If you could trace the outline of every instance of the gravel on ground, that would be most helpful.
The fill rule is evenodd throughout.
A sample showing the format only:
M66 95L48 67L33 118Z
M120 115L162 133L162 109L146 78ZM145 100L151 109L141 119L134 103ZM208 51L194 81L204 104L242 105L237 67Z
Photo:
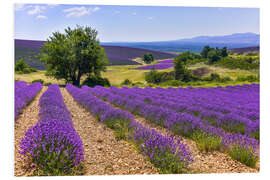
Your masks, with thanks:
M158 174L158 169L153 166L144 156L137 151L133 145L126 142L122 140L116 140L113 131L100 122L95 118L85 109L77 103L67 91L63 88L61 88L61 92L63 96L66 105L72 116L72 120L75 128L82 140L85 152L85 160L84 164L85 170L85 175L104 175L145 174Z
M14 164L15 162L14 171L14 175L17 176L27 176L31 175L34 169L28 162L24 161L20 158L19 150L21 138L23 138L25 135L26 130L37 123L39 118L39 109L40 109L38 104L41 96L46 90L48 88L44 87L42 89L37 95L31 103L24 109L22 114L15 120L14 126L14 141L15 145L14 150Z
M232 159L228 154L217 151L209 152L200 152L195 143L195 142L189 139L178 136L175 135L175 137L181 138L182 142L186 144L191 152L194 158L194 162L189 165L189 169L190 168L192 173L258 173L258 170L256 169L251 168L237 161ZM149 128L153 128L159 132L164 135L171 135L172 133L167 129L159 126L155 124L151 123L143 118L136 115L135 120L138 122Z

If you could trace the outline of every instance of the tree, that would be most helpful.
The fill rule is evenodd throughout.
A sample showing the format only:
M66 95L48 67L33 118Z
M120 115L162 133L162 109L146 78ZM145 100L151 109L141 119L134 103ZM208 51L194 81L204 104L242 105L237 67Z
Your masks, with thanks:
M207 57L209 61L210 65L211 64L219 60L220 58L220 57L217 52L218 51L212 50L208 52L208 56Z
M150 53L146 53L145 55L144 53L143 61L147 64L149 64L154 61L154 58L152 54Z
M185 53L184 55L180 55L175 58L174 61L175 78L175 80L178 80L186 82L190 81L191 76L190 72L185 66L185 61L182 60L186 58L186 57Z
M209 47L211 46L206 45L208 46L204 46L203 51L202 49L201 54L202 58L207 58L208 57L208 53L212 50L214 49Z
M106 71L106 66L108 63L104 49L100 46L99 41L97 38L98 32L90 27L83 27L77 25L76 28L72 29L69 27L65 29L65 33L55 32L49 38L45 44L41 47L39 57L41 61L45 63L47 71L46 75L51 76L57 79L64 79L68 83L72 83L73 85L80 86L80 80L83 75L100 77L101 71Z
M15 64L15 71L22 71L23 72L27 67L28 69L28 66L26 62L22 59L19 59Z
M221 50L221 56L223 57L227 57L228 56L227 47L223 47Z

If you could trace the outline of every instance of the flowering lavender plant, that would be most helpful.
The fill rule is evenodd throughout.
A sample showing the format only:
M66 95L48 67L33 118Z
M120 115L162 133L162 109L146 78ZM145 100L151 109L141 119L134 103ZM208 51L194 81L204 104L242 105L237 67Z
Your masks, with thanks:
M210 102L206 97L202 98L203 94L199 96L192 91L199 91L201 94L204 90L203 88L197 89L193 88L181 89L181 98L176 95L172 92L169 93L165 91L174 91L180 89L169 88L171 89L153 88L147 88L143 89L137 88L107 88L96 86L95 88L83 87L87 91L101 98L105 99L109 102L117 106L137 114L154 123L167 128L177 134L185 136L193 139L201 150L218 150L221 146L225 146L229 152L233 152L231 147L236 147L240 146L246 148L242 148L243 152L251 152L250 156L257 161L258 154L256 152L259 145L259 142L251 137L249 132L258 133L259 121L257 120L249 120L243 116L238 115L228 107L223 107L221 111L216 113L212 109L216 107L216 102L214 101L208 104L204 105L200 103L198 105L194 104L202 101ZM220 98L228 97L229 93L223 93L226 92L241 92L246 88L250 89L252 93L256 93L252 86L229 87L229 90L224 88L218 88L212 89L208 87L209 91L213 91L222 94ZM194 112L198 112L197 117L194 116ZM170 96L178 98L176 98L169 100ZM232 105L237 107L237 104L231 103ZM162 94L166 94L166 96L162 96ZM185 101L187 97L189 101ZM238 96L233 93L233 96ZM190 96L194 94L194 97ZM240 98L239 101L243 101ZM249 107L243 107L249 109ZM228 131L227 133L224 129ZM236 132L241 132L242 134Z
M98 114L100 121L104 123L109 127L113 129L117 132L116 136L121 132L122 139L124 138L130 140L135 143L142 153L147 156L150 160L156 167L160 168L161 173L178 173L182 172L187 165L193 161L192 156L185 144L181 143L180 139L175 140L173 137L164 136L156 131L148 129L141 124L135 121L133 116L129 112L115 108L96 97L91 93L91 89L89 90L86 85L79 89L72 85L67 85L66 88L73 98L91 112L93 115Z
M34 98L37 94L42 88L42 84L38 82L32 84L30 85L26 85L28 84L22 81L19 81L15 83L15 119L17 119L19 114L21 114L23 110L23 108L27 106Z
M38 123L28 129L24 137L22 138L20 146L20 154L32 161L35 166L42 170L44 174L53 175L62 175L69 174L73 168L79 165L84 158L84 152L82 142L79 136L75 130L73 126L72 121L70 114L65 105L60 91L58 85L51 85L45 93L41 97L39 102L40 106L40 118Z

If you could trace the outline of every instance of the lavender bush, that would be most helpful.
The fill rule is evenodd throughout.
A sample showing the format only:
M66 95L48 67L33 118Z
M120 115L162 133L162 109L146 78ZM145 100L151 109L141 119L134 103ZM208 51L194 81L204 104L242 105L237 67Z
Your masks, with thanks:
M149 157L149 159L154 165L160 169L161 173L178 173L182 172L185 167L192 161L192 157L186 146L179 139L175 140L174 138L162 135L156 131L147 129L147 128L135 121L133 116L129 112L119 109L114 108L100 99L88 93L84 88L80 89L72 85L67 85L66 88L71 95L72 95L74 99L87 109L102 122L117 132L117 137L120 133L122 139L126 139L134 142L143 154Z
M24 137L22 138L20 146L21 149L20 152L24 157L24 158L29 160L42 171L43 174L50 175L66 175L71 173L73 169L77 167L84 159L84 152L82 142L79 136L75 130L73 126L71 116L64 103L59 87L56 85L50 85L45 93L41 97L39 102L40 108L40 112L39 114L40 118L38 123L28 129Z
M115 105L128 110L133 113L137 114L154 123L169 129L176 134L182 135L193 139L201 150L218 150L221 145L226 147L230 155L240 146L244 148L237 153L251 152L250 155L251 158L257 160L258 155L256 151L259 145L258 141L250 136L250 132L258 132L259 124L258 126L259 121L257 119L256 121L248 119L244 116L235 114L235 110L237 107L237 111L244 111L234 102L230 102L225 98L229 98L229 92L233 92L232 95L237 98L236 92L239 93L239 91L244 95L245 89L250 89L253 94L258 92L252 88L257 88L257 85L246 86L223 88L216 88L214 89L208 88L209 91L216 91L221 97L217 96L219 100L223 100L229 103L234 109L230 108L222 102L211 101L211 95L208 100L201 91L205 89L199 89L200 97L193 92L199 90L194 88L181 89L181 98L177 94L172 92L179 89L170 88L166 89L160 88L147 88L143 89L137 88L105 88L96 86L96 88L82 87L86 91L99 97L102 98ZM249 108L249 104L245 103L242 108L254 111L254 109ZM219 113L212 113L217 106L221 108ZM255 103L257 100L253 100L254 104L250 99L246 99L256 108ZM239 161L249 165L244 159L245 158L238 158ZM245 100L239 99L235 99L241 103ZM215 105L219 103L223 104L223 106ZM201 101L208 103L204 105ZM193 115L196 111L197 117ZM208 109L211 113L207 113ZM235 130L236 134L231 130ZM239 154L240 157L243 155ZM195 95L191 97L194 93ZM243 96L247 98L248 96ZM240 128L237 127L238 124ZM227 133L224 129L228 131Z
M42 88L42 84L37 82L30 85L26 85L28 84L26 82L18 81L16 82L15 83L15 119L17 119L20 113L21 114L22 112L24 107L26 107L34 98Z

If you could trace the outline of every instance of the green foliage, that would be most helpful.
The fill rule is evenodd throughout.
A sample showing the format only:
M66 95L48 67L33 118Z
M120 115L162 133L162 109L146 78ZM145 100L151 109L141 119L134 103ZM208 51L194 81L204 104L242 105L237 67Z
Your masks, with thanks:
M220 137L211 135L201 131L196 131L191 135L191 139L194 140L197 146L200 151L207 151L205 152L219 150L221 146L222 139Z
M55 32L49 38L45 44L40 49L41 52L39 56L40 60L45 63L47 71L47 75L53 77L57 79L64 79L68 83L72 83L73 85L80 86L80 80L83 75L92 76L100 76L101 71L105 71L108 63L104 49L100 46L99 41L97 38L98 32L90 27L83 27L77 25L76 28L72 29L69 27L65 29L65 33Z
M37 72L37 70L33 68L27 66L29 65L22 59L19 59L15 64L15 72L19 74L27 74L33 72Z
M213 49L214 48L210 48L210 46L206 45L208 46L205 46L201 52L202 59L203 58L207 58L208 56L209 51Z
M128 79L126 79L120 84L123 85L131 85L132 83L132 81Z
M108 119L104 122L106 126L114 130L114 135L115 133L116 139L120 140L125 139L127 139L129 137L132 132L132 128L130 126L130 122L124 119L118 118L120 119Z
M86 85L90 87L94 87L98 85L101 86L109 87L111 86L109 80L107 78L103 78L99 76L91 76L87 77L83 82L82 85Z
M258 157L257 156L252 150L252 149L239 146L236 146L236 145L230 149L229 154L232 158L248 166L254 168L257 161L258 161Z
M260 80L259 76L251 75L247 76L238 76L236 80L237 81L242 81L255 82L259 82Z
M215 65L220 66L231 69L239 69L248 70L259 69L259 61L252 60L251 58L238 58L227 57L223 58L217 62L216 61Z
M39 82L42 84L44 83L44 80L40 79L36 79L32 81L32 83Z
M211 46L205 46L201 52L202 59L203 58L207 58L209 63L212 64L220 60L221 58L226 57L228 56L227 47L222 47L224 48L220 49L217 47L215 49L210 47Z
M220 55L223 57L227 57L228 56L227 47L223 47L221 50Z
M145 55L144 53L143 60L146 64L149 64L154 61L154 58L152 54L150 53L146 53Z
M184 82L188 82L192 80L193 78L193 77L190 70L189 70L185 67L186 57L187 56L185 53L184 55L180 55L175 58L174 60L175 80L183 81Z
M183 84L179 81L177 80L168 80L170 81L166 81L161 84L164 86L175 86L177 87Z
M204 81L220 82L222 83L224 82L233 81L230 77L226 76L227 77L220 77L220 75L216 73L211 73L210 76L202 78L201 80Z
M217 51L215 50L211 50L210 52L209 50L207 57L210 64L214 64L213 63L218 61L220 58L220 57Z
M174 78L174 72L169 72L171 73L165 72L158 72L157 70L153 69L151 71L146 73L145 75L145 79L147 82L148 83L159 84L166 81L173 80Z
M15 64L15 71L24 71L24 69L28 68L28 66L23 59L19 59Z
M154 69L150 70L152 71L146 73L145 76L145 80L148 82L146 83L160 84L162 82L161 77L161 73Z

